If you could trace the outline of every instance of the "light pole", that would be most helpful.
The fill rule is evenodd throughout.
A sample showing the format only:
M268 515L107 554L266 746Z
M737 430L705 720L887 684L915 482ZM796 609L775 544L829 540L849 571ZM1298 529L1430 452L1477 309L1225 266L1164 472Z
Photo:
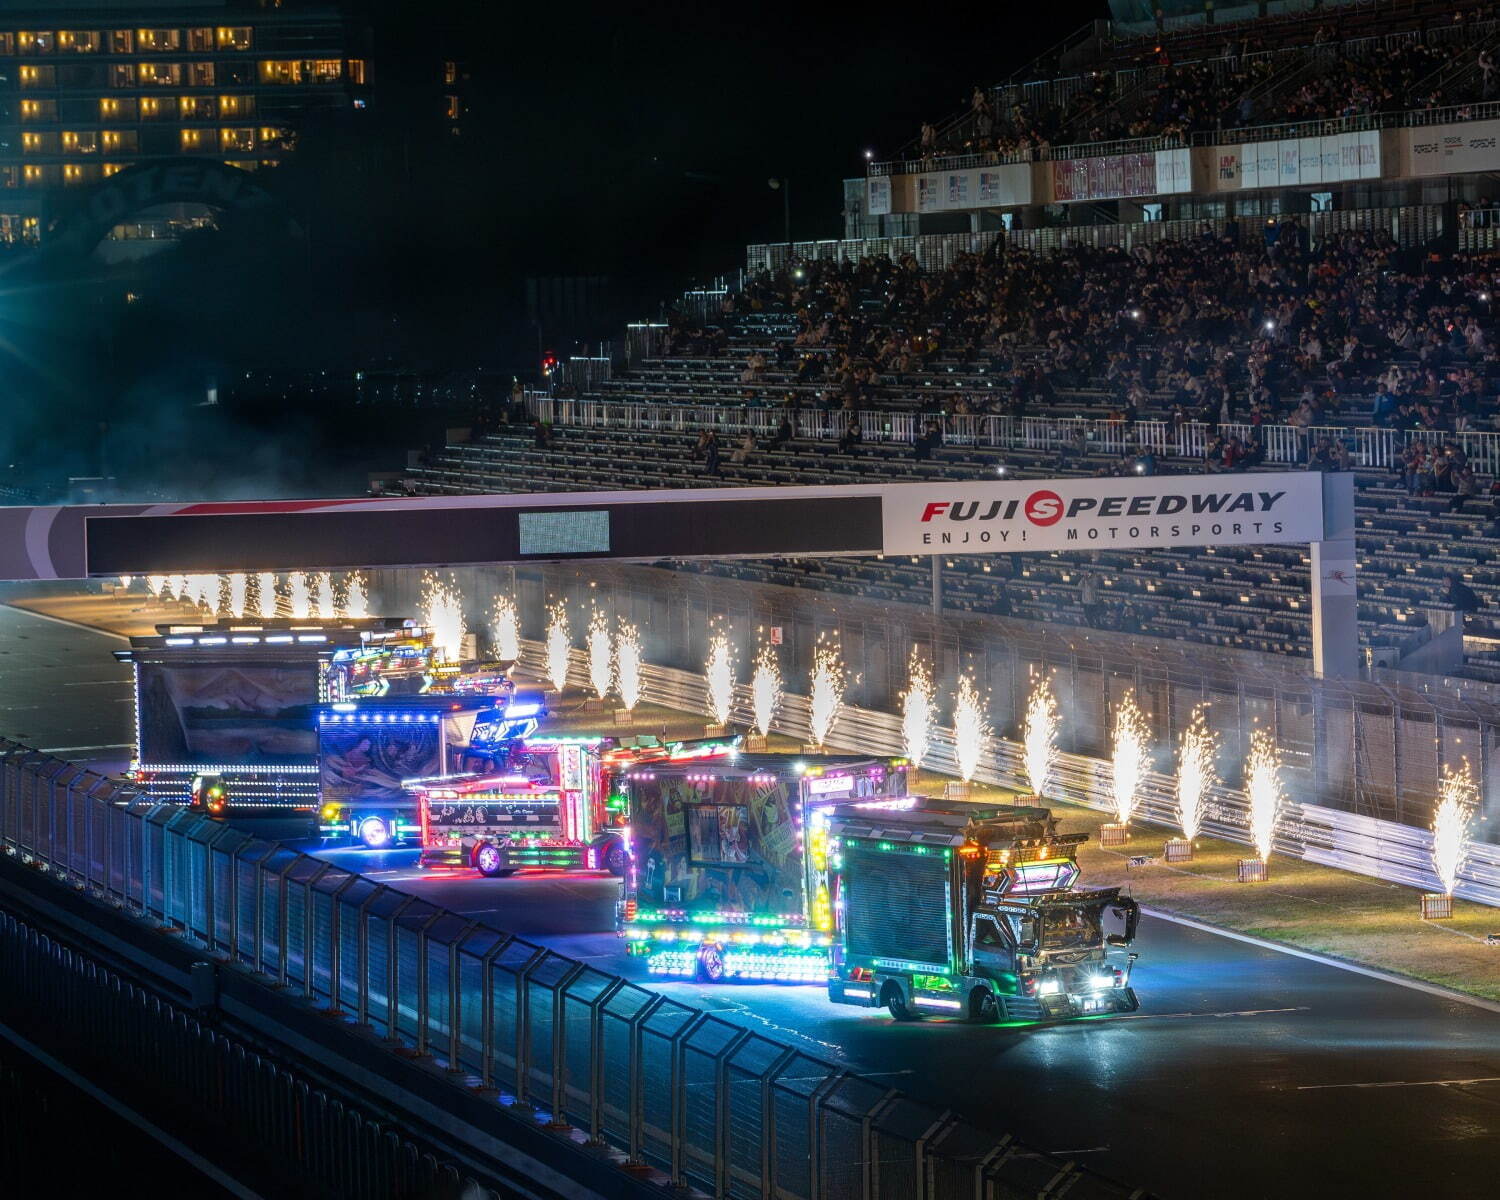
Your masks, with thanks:
M783 198L784 232L784 240L790 248L792 242L790 227L790 187L789 180L784 177L773 177L768 180L768 186L773 190L780 190Z

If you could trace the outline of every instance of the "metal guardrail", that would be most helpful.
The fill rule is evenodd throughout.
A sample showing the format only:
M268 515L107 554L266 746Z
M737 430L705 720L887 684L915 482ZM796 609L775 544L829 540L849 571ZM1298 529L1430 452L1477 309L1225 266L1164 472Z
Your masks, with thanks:
M1442 889L1432 866L1432 833L1425 829L1292 800L1284 806L1277 827L1274 850L1279 854L1429 891ZM900 715L846 705L825 739L829 748L868 754L899 755L904 753ZM1113 812L1111 765L1103 759L1060 752L1047 797ZM648 664L642 669L645 700L689 713L708 713L707 683L702 675ZM1481 903L1500 907L1500 845L1472 841L1455 895ZM1242 791L1218 786L1211 793L1202 827L1206 834L1249 846L1248 800ZM990 754L974 776L980 782L1029 791L1019 742L992 736ZM1170 829L1178 828L1174 779L1152 771L1143 778L1138 801L1139 820ZM788 692L774 721L774 731L805 742L812 740L808 698ZM923 767L957 776L957 758L950 730L936 728ZM734 720L747 728L754 719L749 689L743 684L737 688ZM523 643L522 665L543 678L541 643ZM578 684L587 678L587 662L581 651L575 651L572 672Z
M836 442L854 419L867 442L910 443L929 420L942 425L945 444L980 449L1127 454L1148 452L1165 457L1203 459L1214 436L1257 438L1266 449L1266 464L1295 465L1307 463L1309 447L1323 437L1345 442L1354 466L1395 469L1406 446L1415 442L1449 441L1461 446L1477 473L1488 475L1500 474L1500 433L1474 431L1451 433L1373 427L1262 425L1190 422L1178 425L1162 420L1115 421L1081 418L873 411L856 412L804 410L795 415L797 439ZM593 399L556 398L529 392L530 417L563 427L686 433L711 428L730 435L752 432L758 437L774 435L784 414L780 407L681 403L644 404Z
M1145 1196L1067 1163L1033 1153L905 1098L898 1092L755 1032L393 888L172 806L146 802L118 783L27 747L0 739L0 847L252 971L320 1008L345 1014L385 1034L391 1045L446 1065L454 1085L495 1089L503 1103L560 1131L578 1130L592 1143L715 1197L774 1197L778 1200L851 1200L890 1196L1008 1200L1067 1196L1072 1200Z

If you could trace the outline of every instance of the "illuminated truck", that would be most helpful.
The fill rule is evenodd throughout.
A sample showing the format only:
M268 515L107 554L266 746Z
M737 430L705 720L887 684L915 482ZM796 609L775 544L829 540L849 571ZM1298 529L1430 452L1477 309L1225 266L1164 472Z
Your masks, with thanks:
M678 748L675 754L624 770L620 784L628 802L630 867L621 907L621 925L629 953L645 958L651 974L704 979L822 982L826 976L833 923L828 876L825 814L839 803L905 804L906 765L898 760L746 754L732 741Z
M505 877L523 870L605 870L622 877L626 869L626 850L617 807L612 809L603 755L610 743L605 737L527 737L496 757L483 772L407 780L407 788L418 799L422 839L421 866L429 868L472 869L487 877Z
M333 702L417 695L445 695L506 697L515 691L507 663L470 659L459 662L444 661L435 649L432 632L410 621L361 631L357 642L334 647L325 656L320 683L320 700Z
M1073 890L1079 872L1074 853L1087 834L1058 835L1051 812L1042 808L924 803L902 812L841 807L828 820L831 890L836 923L827 993L834 1003L887 1008L898 1021L933 1013L982 1021L1034 1022L1135 1011L1139 1004L1129 982L1135 954L1116 962L1116 949L1133 942L1138 918L1137 904L1114 889ZM1121 922L1121 932L1105 933L1106 916Z
M544 711L539 697L523 695L498 696L396 695L372 699L340 701L319 706L317 727L319 801L318 832L331 841L353 840L377 849L415 841L421 831L418 796L405 786L407 780L489 769L505 759L511 745L534 732Z

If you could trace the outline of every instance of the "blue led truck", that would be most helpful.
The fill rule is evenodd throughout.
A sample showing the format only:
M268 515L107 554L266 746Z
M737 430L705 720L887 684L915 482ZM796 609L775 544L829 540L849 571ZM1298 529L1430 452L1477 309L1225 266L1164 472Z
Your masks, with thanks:
M1078 890L1076 848L1088 835L1058 833L1053 815L1045 808L951 804L928 800L909 810L873 810L841 805L828 818L831 891L835 922L827 993L834 1003L886 1008L897 1021L930 1015L965 1017L980 1023L1052 1021L1135 1011L1139 1003L1129 980L1136 955L1121 953L1136 937L1137 903L1114 888Z

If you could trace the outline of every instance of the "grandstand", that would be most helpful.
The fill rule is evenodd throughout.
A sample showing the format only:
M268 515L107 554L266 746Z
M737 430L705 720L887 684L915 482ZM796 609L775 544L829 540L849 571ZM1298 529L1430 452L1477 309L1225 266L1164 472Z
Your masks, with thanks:
M1065 50L1080 72L1047 80L1053 108L1082 114L1073 80L1109 78L1110 105L1131 136L1178 139L1184 168L1132 174L1138 148L1098 147L1088 120L1059 119L1018 158L1002 146L958 146L968 157L942 167L930 136L916 161L871 164L894 213L908 196L919 233L749 248L745 270L719 288L697 290L666 325L633 327L616 361L591 360L527 403L536 428L478 427L415 459L405 485L422 493L997 478L1298 468L1351 471L1357 479L1360 640L1373 664L1419 663L1434 634L1462 621L1463 674L1500 682L1500 491L1500 336L1494 321L1499 215L1486 198L1496 117L1487 103L1500 29L1487 10L1422 4L1353 6L1236 25L1237 46L1196 26L1144 42L1095 32ZM1309 654L1308 558L1295 548L1234 548L945 558L944 606L1282 655ZM1179 65L1211 57L1238 82L1223 91L1238 120L1250 106L1274 139L1323 104L1322 137L1364 138L1335 148L1358 177L1304 179L1306 161L1268 187L1242 154L1261 134L1236 127L1235 156L1217 145L1223 113L1162 124ZM915 604L929 601L932 575L925 561L830 560L696 565L691 569ZM1026 197L980 206L983 182L947 185L929 211L927 185L903 189L899 177L972 166L977 158L1030 172ZM947 137L983 116L1042 109L1035 80L989 91L941 131ZM1129 86L1157 98L1139 109L1120 102L1126 70L1148 71ZM1448 147L1439 171L1418 156L1417 134ZM1123 220L1154 194L1156 221ZM1245 73L1250 41L1272 66ZM1062 180L1078 202L1054 204ZM1234 157L1235 189L1219 187ZM1126 67L1149 52L1156 67ZM962 232L952 220L972 200Z

